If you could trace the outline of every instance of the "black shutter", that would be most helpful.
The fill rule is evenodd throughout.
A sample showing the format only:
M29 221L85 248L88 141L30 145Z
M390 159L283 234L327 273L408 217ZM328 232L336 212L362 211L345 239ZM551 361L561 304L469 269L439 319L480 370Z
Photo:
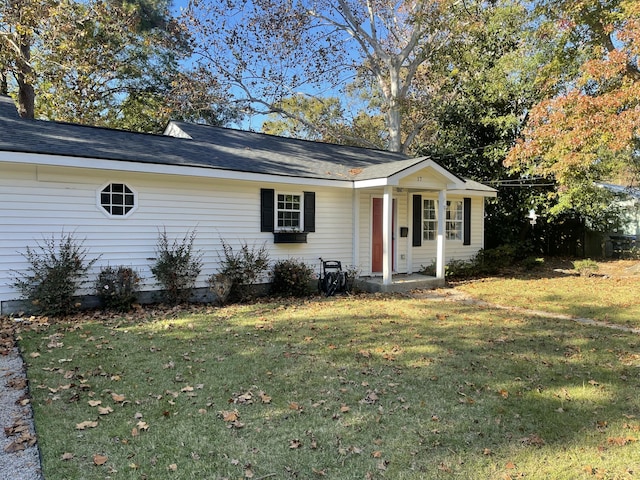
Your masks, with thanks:
M412 234L412 246L421 246L422 242L423 229L422 218L422 195L413 195Z
M315 192L304 192L304 225L303 232L315 232L316 225L315 224Z
M471 245L471 198L464 198L463 207L463 245Z
M274 232L274 220L275 214L274 210L275 206L275 193L274 189L261 189L261 232Z

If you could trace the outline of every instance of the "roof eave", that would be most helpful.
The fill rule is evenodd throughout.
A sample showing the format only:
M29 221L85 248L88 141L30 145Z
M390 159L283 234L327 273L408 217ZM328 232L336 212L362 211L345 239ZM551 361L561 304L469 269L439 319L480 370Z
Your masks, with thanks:
M277 183L299 185L322 186L344 188L353 188L353 182L349 180L343 180L296 176L290 176L279 174L260 173L189 165L178 165L120 160L113 160L94 158L20 152L0 151L0 163L12 163L101 170L121 171L135 173L187 176L228 180L250 181L266 183Z

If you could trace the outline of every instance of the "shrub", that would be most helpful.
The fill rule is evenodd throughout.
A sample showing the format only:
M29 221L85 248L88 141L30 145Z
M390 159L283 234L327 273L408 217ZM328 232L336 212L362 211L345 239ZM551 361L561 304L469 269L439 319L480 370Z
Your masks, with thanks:
M346 279L347 282L346 289L347 292L359 293L360 289L358 285L358 281L356 281L360 278L361 272L361 268L355 265L347 265L345 269Z
M214 294L216 302L220 305L224 305L227 301L231 292L233 285L233 280L228 276L222 273L212 275L208 280L209 286L210 291Z
M301 297L309 295L312 291L312 283L314 276L313 268L305 264L302 260L288 259L276 262L273 268L272 287L272 291L273 295Z
M577 260L573 262L573 266L576 271L582 276L587 277L592 276L599 268L597 262L591 259L585 259L583 260Z
M150 268L158 282L163 288L163 294L164 300L171 304L183 303L188 301L195 286L195 282L202 269L202 253L194 251L193 246L196 234L195 230L187 234L180 240L169 241L166 231L160 232L156 250L156 263Z
M528 270L536 269L541 267L545 264L545 259L541 257L529 256L521 260L521 266Z
M516 248L512 245L505 245L492 249L481 249L476 256L474 260L478 267L480 273L494 274L507 267L512 266L516 258Z
M428 276L436 276L436 262L434 259L431 264L427 265L421 265L419 272L420 274Z
M80 306L74 299L75 292L84 284L88 271L99 258L87 259L88 250L83 246L83 241L78 242L72 235L62 232L60 239L56 241L55 237L46 238L34 248L27 246L26 251L23 256L29 264L28 271L21 273L17 271L12 285L21 293L23 299L28 300L33 306L36 312L47 315L67 315Z
M460 260L452 259L445 267L445 277L451 277L464 278L476 276L480 273L480 268L476 259L468 260Z
M98 276L95 286L97 295L100 299L104 307L119 311L128 311L137 298L137 293L141 279L137 272L131 268L123 266L117 267L108 266L102 269Z
M239 250L234 251L232 246L223 239L221 239L224 258L220 259L221 267L219 273L228 277L232 283L230 298L237 300L244 300L251 296L251 286L257 283L269 268L270 261L268 251L265 244L259 247L255 246L249 246L246 242L241 245Z

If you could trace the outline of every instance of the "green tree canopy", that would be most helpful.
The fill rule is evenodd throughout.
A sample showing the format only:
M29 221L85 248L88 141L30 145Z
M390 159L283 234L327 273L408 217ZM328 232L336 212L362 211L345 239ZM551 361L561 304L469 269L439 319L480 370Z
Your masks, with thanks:
M186 71L180 63L192 53L189 31L169 12L170 0L82 0L12 0L0 4L0 65L4 80L3 89L5 94L15 86L21 115L29 117L37 116L57 120L142 131L160 132L170 117L220 123L236 116L237 112L225 107L225 97L215 82L198 70Z
M545 41L555 44L555 57L546 67L548 72L562 71L553 82L555 94L538 103L530 112L527 125L520 140L509 153L506 164L515 172L525 175L537 175L555 180L558 185L557 202L551 213L558 213L575 210L596 223L606 222L611 198L604 190L598 187L597 182L615 179L631 184L635 182L639 171L640 93L640 72L638 65L640 50L640 4L633 0L583 0L578 2L544 2L539 5L544 21ZM551 83L554 77L546 79Z

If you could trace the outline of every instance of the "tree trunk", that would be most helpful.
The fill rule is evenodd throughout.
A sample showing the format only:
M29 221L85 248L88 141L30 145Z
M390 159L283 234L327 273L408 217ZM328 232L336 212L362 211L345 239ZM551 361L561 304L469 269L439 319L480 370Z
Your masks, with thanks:
M22 118L30 119L34 119L34 114L35 92L33 85L23 80L18 80L19 89L18 92L18 112Z
M7 76L6 72L0 72L0 95L4 96L8 96L8 83Z
M20 49L21 57L18 62L18 70L15 75L18 86L18 112L22 118L33 119L34 117L35 91L33 85L34 72L30 62L30 51L31 43L30 38L26 35L20 35Z
M401 115L400 106L396 97L389 100L389 109L387 113L387 125L389 136L389 141L388 150L394 152L402 152L401 125Z
M387 115L387 127L389 135L389 141L388 150L394 152L402 152L401 123L402 117L400 95L402 79L401 78L399 61L395 58L388 59L389 83L389 88L386 92L386 100L388 108Z

